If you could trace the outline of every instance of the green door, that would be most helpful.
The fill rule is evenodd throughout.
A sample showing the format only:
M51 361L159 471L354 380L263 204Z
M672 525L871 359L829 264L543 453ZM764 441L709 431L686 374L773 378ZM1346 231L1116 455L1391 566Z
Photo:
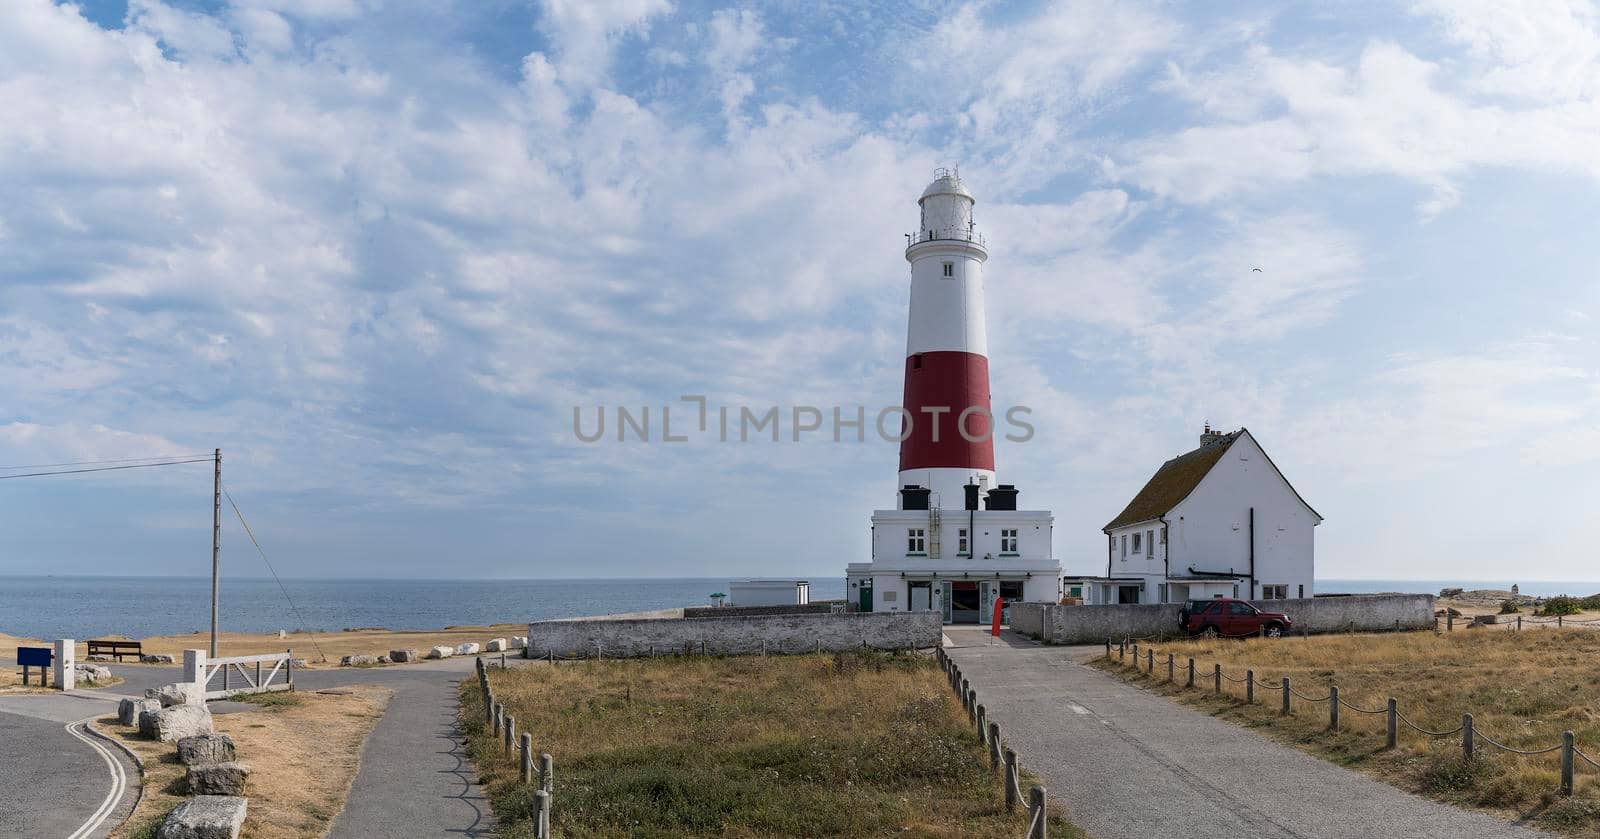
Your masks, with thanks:
M873 590L871 584L864 581L859 588L858 610L861 612L873 612Z

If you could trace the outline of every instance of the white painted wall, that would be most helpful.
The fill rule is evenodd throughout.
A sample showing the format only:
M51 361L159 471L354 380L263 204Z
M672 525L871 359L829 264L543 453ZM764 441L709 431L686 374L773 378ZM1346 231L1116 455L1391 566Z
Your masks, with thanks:
M958 554L959 530L969 529L975 541L972 562L994 563L1008 560L1001 550L1001 531L1005 529L1017 530L1018 549L1015 553L1018 559L1049 559L1053 557L1053 515L1048 511L971 511L972 520L969 525L969 510L941 510L941 534L940 560L965 560ZM879 510L872 517L872 559L908 558L908 531L913 528L929 531L929 511L913 510ZM992 553L992 560L983 558Z
M1233 571L1243 577L1249 570L1250 508L1255 508L1256 568L1257 591L1247 594L1256 599L1263 584L1287 584L1289 598L1314 596L1314 528L1319 520L1275 469L1254 439L1247 433L1240 436L1192 493L1168 513L1171 574L1186 575L1190 566L1202 571Z

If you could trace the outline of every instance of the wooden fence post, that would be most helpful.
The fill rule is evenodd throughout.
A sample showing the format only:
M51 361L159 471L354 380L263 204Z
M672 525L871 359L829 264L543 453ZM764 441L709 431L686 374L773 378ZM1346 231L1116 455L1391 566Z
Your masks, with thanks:
M1043 787L1035 786L1030 789L1029 798L1030 830L1028 839L1047 839L1046 791Z
M1391 696L1387 701L1386 710L1386 748L1393 750L1397 747L1398 731L1398 721L1397 700Z
M504 749L507 757L513 756L516 740L515 734L516 728L514 715L507 714L504 721Z
M499 737L502 729L504 709L500 703L496 702L493 707L492 728L494 737Z
M976 709L976 725L981 744L987 745L987 717L985 705L979 703Z
M1332 731L1338 731L1339 727L1339 710L1340 702L1337 684L1330 687L1330 720L1329 729Z
M536 813L535 836L539 839L550 839L550 793L542 789L535 791L536 807Z
M1195 671L1196 667L1194 658L1190 657L1188 660L1187 687L1192 688L1194 687L1195 679Z
M1247 704L1254 704L1254 692L1255 682L1253 669L1247 669L1246 690L1246 700Z
M533 780L533 768L532 737L530 733L524 732L520 738L520 779L523 784L531 784Z
M1446 613L1446 621L1447 631L1453 632L1454 614L1448 607Z
M1002 759L1000 741L1001 743L1001 730L998 723L992 721L988 723L989 743L989 748L991 763L991 769L999 769Z
M1474 758L1475 746L1474 722L1471 713L1463 714L1462 725L1462 746L1464 759L1469 761Z
M1008 812L1014 812L1018 804L1018 789L1019 785L1017 759L1015 751L1007 747L1004 751L1004 764L1005 770L1004 777L1005 799Z
M1572 795L1574 786L1574 734L1570 730L1564 732L1562 738L1561 763L1561 795L1566 796Z
M1222 667L1220 663L1214 664L1214 692L1218 694L1222 694Z
M1283 677L1281 684L1282 701L1281 712L1282 716L1291 714L1291 690L1289 677Z
M1153 676L1154 658L1154 653L1153 649L1147 649L1147 672Z
M548 753L540 753L539 762L540 788L546 792L553 793L553 757Z

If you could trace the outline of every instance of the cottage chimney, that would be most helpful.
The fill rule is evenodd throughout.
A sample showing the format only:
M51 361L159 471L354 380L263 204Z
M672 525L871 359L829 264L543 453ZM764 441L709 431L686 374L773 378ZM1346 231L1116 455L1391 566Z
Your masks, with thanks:
M1205 447L1219 442L1225 436L1219 431L1214 431L1207 422L1200 437L1200 446Z

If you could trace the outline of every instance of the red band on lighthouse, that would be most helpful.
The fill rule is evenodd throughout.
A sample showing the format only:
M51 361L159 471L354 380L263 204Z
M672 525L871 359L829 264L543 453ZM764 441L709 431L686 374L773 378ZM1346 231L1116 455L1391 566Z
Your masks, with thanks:
M988 362L985 356L969 352L938 351L915 354L907 358L903 404L912 432L901 443L899 470L952 467L987 470L994 469ZM959 426L960 416L970 408L974 409ZM935 414L924 409L944 410Z

